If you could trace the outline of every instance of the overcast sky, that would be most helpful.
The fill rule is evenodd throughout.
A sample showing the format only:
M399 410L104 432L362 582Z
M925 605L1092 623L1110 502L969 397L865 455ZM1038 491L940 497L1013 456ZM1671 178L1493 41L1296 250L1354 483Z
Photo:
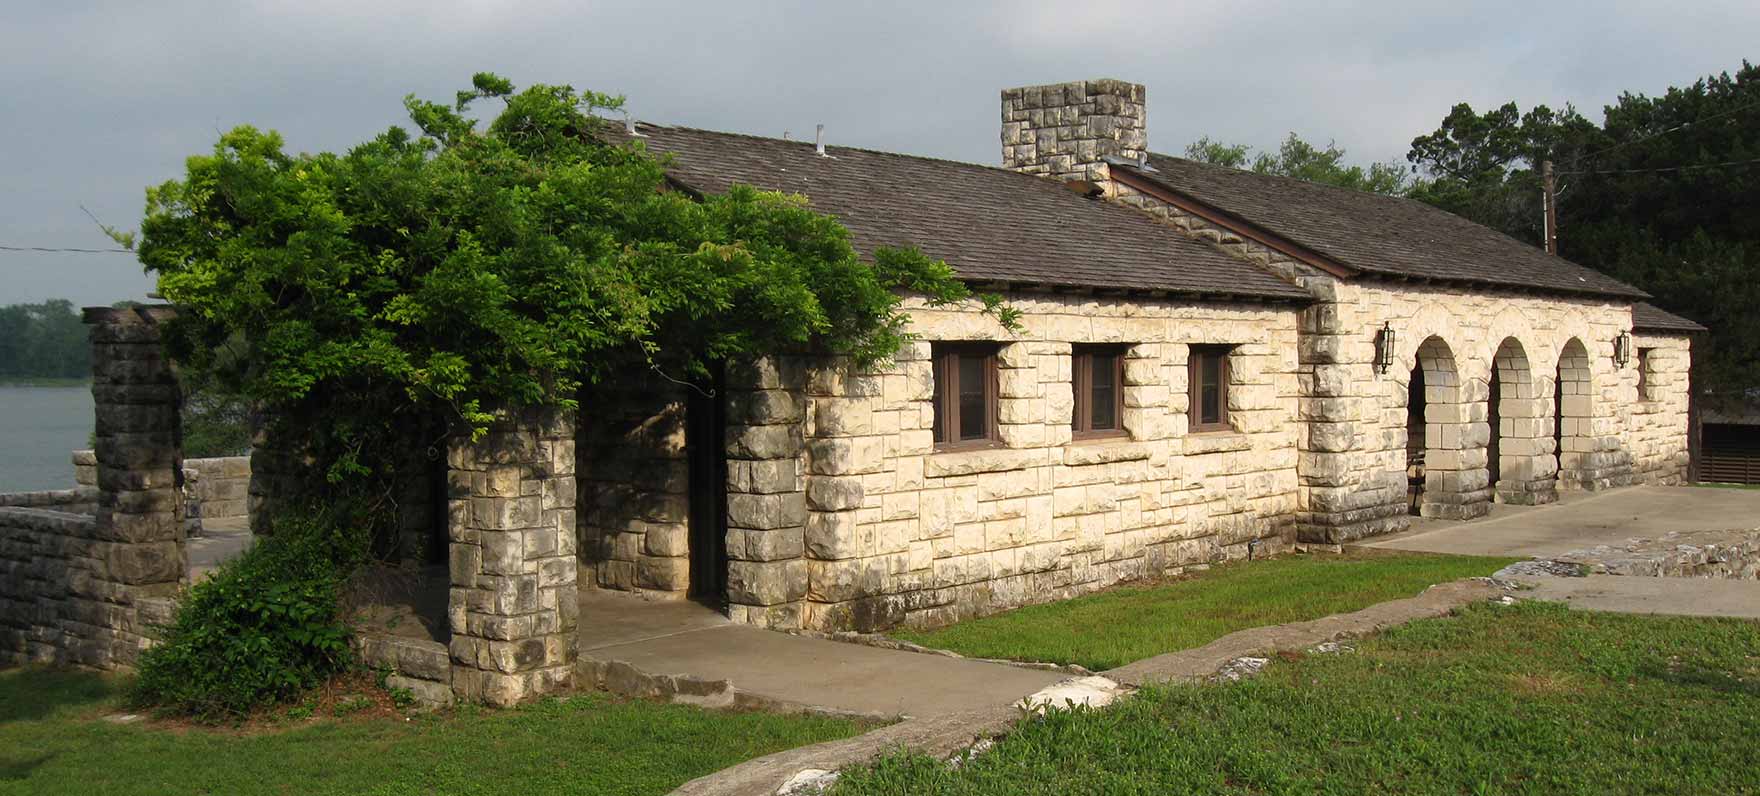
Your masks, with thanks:
M209 150L219 131L244 122L281 131L294 151L341 150L403 120L400 101L407 92L445 101L478 70L497 71L518 83L563 83L628 96L630 110L642 120L771 135L810 136L814 123L826 124L828 142L990 163L998 162L998 91L1004 87L1112 76L1147 85L1150 146L1175 154L1201 135L1270 148L1291 130L1317 143L1333 139L1357 161L1402 159L1413 136L1432 131L1453 103L1577 104L1592 120L1622 90L1653 94L1760 56L1760 2L1655 2L1367 3L1044 0L1009 2L768 3L579 0L553 3L339 0L288 2L18 2L0 17L0 246L104 247L110 244L79 208L83 204L106 223L132 229L139 223L144 187L180 175L184 156ZM87 305L143 296L151 285L130 255L0 252L0 304L65 297Z

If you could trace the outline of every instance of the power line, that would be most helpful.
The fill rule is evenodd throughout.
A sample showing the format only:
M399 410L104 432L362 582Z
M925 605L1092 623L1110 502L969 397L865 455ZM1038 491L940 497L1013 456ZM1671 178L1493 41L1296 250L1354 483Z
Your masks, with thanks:
M1612 174L1677 172L1694 170L1719 168L1760 163L1760 158L1743 160L1729 161L1716 163L1669 167L1602 170L1591 170L1563 171L1558 174Z
M72 253L118 253L135 254L133 250L120 248L102 249L59 247L41 247L0 245L0 251L27 252Z
M1677 125L1639 138L1619 143L1593 153L1578 156L1572 160L1572 166L1577 164L1627 146L1654 139L1663 135L1747 110L1760 107L1760 100L1727 111ZM1591 173L1589 172L1563 172L1567 173Z

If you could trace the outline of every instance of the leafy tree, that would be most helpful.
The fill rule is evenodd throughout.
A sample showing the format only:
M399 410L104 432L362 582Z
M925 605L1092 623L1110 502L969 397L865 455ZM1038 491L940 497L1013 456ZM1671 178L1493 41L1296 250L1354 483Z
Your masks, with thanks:
M1383 195L1402 195L1411 188L1411 180L1404 167L1396 163L1373 163L1366 167L1345 163L1346 152L1330 141L1325 148L1317 148L1291 132L1276 152L1262 152L1254 154L1249 146L1242 144L1228 144L1204 137L1188 145L1185 154L1188 159L1239 169L1249 169L1257 173L1288 177Z
M166 298L181 308L172 343L181 362L226 384L267 411L272 439L300 439L315 468L311 496L360 507L359 522L389 530L383 511L395 467L389 452L413 430L443 424L482 431L499 405L591 405L594 385L634 371L658 371L681 379L703 374L713 361L793 350L843 353L868 363L888 357L907 339L899 295L908 290L942 303L975 298L1007 325L1015 314L992 296L974 297L947 265L909 249L882 249L864 261L836 220L809 210L804 199L737 186L726 194L697 197L667 188L665 160L604 130L596 114L620 107L621 99L566 86L536 85L519 91L499 76L479 73L452 105L406 98L416 134L397 126L343 153L286 154L280 135L245 126L223 134L211 155L190 157L185 178L150 189L138 252ZM504 105L482 128L464 112L485 98Z
M1707 345L1695 354L1698 385L1731 395L1760 388L1760 318L1750 309L1760 303L1760 151L1760 69L1745 61L1739 71L1708 77L1653 97L1628 93L1606 108L1599 126L1569 108L1558 114L1541 105L1523 114L1513 103L1480 115L1464 104L1455 107L1435 132L1415 139L1408 158L1430 178L1412 196L1539 245L1542 235L1539 164L1550 158L1557 170L1560 254L1649 291L1659 305L1705 324L1713 331Z
M87 333L79 312L67 299L54 299L36 304L16 304L0 307L0 378L47 378L82 379L90 376L90 355Z

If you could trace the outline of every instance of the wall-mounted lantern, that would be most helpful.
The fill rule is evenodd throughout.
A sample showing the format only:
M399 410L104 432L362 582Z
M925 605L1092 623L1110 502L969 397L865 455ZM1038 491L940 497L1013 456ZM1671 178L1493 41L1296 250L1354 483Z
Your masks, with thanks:
M1375 339L1375 367L1378 372L1384 374L1390 369L1394 361L1396 341L1396 333L1385 321L1383 327L1377 331Z
M1622 368L1626 366L1631 357L1631 337L1628 331L1623 331L1614 339L1614 359L1616 366Z

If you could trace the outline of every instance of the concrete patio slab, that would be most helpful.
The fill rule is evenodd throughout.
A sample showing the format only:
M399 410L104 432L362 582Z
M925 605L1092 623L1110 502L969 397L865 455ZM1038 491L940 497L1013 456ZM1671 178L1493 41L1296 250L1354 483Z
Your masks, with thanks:
M1600 575L1584 577L1523 576L1510 579L1533 588L1516 594L1520 598L1562 602L1579 609L1639 614L1760 619L1760 582L1719 579Z
M858 714L922 717L987 710L1009 704L1067 678L1067 674L944 656L900 651L789 634L731 623L709 608L685 602L648 602L636 596L602 590L582 592L580 624L582 660L604 664L620 664L648 675L680 675L696 681L724 681L739 692L773 702Z
M1653 538L1672 531L1760 527L1760 490L1717 489L1700 487L1651 487L1645 486L1591 493L1566 492L1558 503L1538 507L1496 505L1487 517L1465 522L1425 518L1414 521L1411 531L1359 543L1363 547L1455 554L1528 557L1553 556L1595 545L1622 543L1633 538Z

